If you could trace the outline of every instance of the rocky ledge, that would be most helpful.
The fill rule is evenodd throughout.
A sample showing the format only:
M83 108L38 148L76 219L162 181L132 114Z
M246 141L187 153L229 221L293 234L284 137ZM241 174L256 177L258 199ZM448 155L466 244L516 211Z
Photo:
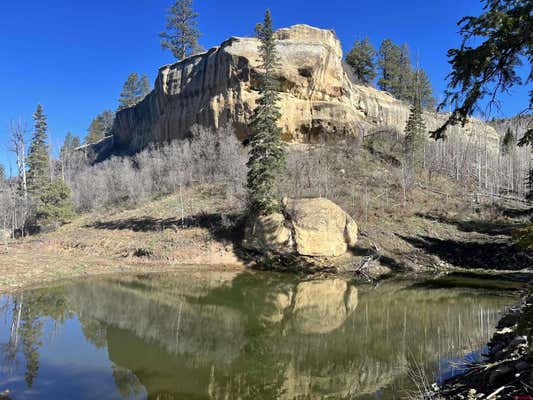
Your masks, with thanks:
M122 152L136 152L153 143L160 143L187 137L195 123L213 129L231 124L239 138L244 141L250 133L250 122L258 94L257 87L258 77L261 72L257 38L233 37L208 51L160 68L153 91L138 105L118 111L113 129L112 148ZM392 128L403 132L409 113L409 106L385 92L354 82L343 61L341 44L334 32L305 25L296 25L276 31L276 46L280 61L275 73L280 89L279 107L283 110L279 123L284 139L292 143L311 143L328 136L340 139L347 136L363 137L379 130ZM480 120L473 119L464 127L451 127L449 134L486 137L491 145L498 146L499 137L495 130ZM428 129L433 129L443 123L447 115L427 111L424 116Z
M532 398L533 394L533 354L530 349L531 335L533 328L533 321L531 317L533 310L533 295L529 294L521 303L511 308L499 322L496 332L488 345L489 350L486 359L483 363L474 365L465 373L451 378L433 393L428 393L426 398L443 399L495 399Z

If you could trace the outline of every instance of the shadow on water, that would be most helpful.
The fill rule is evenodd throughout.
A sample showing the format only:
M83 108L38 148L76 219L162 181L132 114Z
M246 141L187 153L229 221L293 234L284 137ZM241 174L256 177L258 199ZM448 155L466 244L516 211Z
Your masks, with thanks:
M533 279L533 274L529 273L521 273L519 272L494 275L463 272L456 272L440 277L426 280L412 284L408 289L444 289L449 288L480 289L484 290L487 294L492 293L501 294L502 291L516 291L524 288L525 284Z

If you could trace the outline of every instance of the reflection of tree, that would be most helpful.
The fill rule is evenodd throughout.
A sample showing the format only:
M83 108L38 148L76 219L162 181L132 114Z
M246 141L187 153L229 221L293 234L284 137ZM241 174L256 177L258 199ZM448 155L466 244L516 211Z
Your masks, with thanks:
M131 371L125 368L119 366L113 365L112 369L113 369L112 375L116 386L118 389L122 397L127 398L138 395L142 392L142 386L135 374Z
M88 342L94 345L97 349L101 349L106 347L107 343L106 338L106 326L101 322L95 319L84 317L86 316L80 316L79 319L84 337L86 338Z
M31 389L39 370L39 349L42 344L41 338L43 325L43 321L39 319L38 311L30 297L22 309L22 321L20 331L23 352L26 364L25 378L28 388Z
M56 321L61 323L70 316L67 307L67 302L62 288L49 288L28 292L24 294L16 295L12 298L12 320L8 342L4 350L6 364L13 367L16 361L16 354L20 349L24 357L26 366L25 377L28 388L32 388L40 367L39 356L39 350L42 345L42 336L44 324L44 318L49 317Z
M14 297L12 303L12 321L10 329L10 333L9 338L7 343L4 347L2 352L4 355L4 361L5 365L11 368L15 366L17 350L18 349L21 315L22 308L24 296L22 294Z

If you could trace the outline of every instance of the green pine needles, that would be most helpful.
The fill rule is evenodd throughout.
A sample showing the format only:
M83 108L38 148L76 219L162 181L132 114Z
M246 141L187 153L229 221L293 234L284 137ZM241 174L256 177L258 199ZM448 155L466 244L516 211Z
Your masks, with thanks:
M50 161L47 140L47 129L48 131L47 118L40 103L33 115L34 123L34 130L27 160L28 169L27 176L28 183L27 184L29 193L34 196L38 196L43 187L50 183Z
M277 122L281 115L280 110L277 104L279 98L278 83L274 75L274 71L279 62L275 44L275 40L270 11L267 10L263 24L258 24L256 28L257 37L260 41L259 52L261 59L261 67L263 71L259 81L259 91L260 95L252 119L250 141L250 157L247 164L248 168L247 182L249 205L251 213L257 215L264 215L281 210L281 205L277 194L276 185L279 174L286 166L286 146L282 139L282 131Z
M426 127L423 118L423 114L420 90L420 86L418 83L416 87L414 100L411 106L410 113L406 126L405 133L405 140L404 144L405 158L407 165L410 169L414 169L419 164L421 152L426 138ZM419 81L419 73L417 70L415 74L417 82Z

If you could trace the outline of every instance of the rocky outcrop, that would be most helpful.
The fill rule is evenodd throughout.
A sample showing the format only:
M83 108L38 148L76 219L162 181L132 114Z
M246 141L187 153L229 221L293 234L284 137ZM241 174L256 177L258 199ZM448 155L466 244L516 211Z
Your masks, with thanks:
M287 201L286 208L293 226L294 236L294 241L296 245L296 250L298 254L308 256L337 256L341 255L347 251L348 246L353 246L357 241L357 225L353 219L348 215L338 206L329 200L321 198L315 198L313 199L292 199Z
M327 199L321 198L312 198L308 199L284 199L284 206L286 216L276 213L265 216L260 216L251 220L245 230L245 236L243 242L245 248L265 253L279 253L284 254L295 253L302 256L320 257L339 256L345 253L349 246L353 246L357 241L358 226L353 219L336 204Z
M282 213L274 213L266 216L260 216L254 219L246 226L243 244L244 247L251 250L258 250L262 252L272 252L283 253L290 252L293 246L292 233Z
M150 143L167 141L186 137L195 123L214 128L229 124L233 126L239 139L245 139L249 133L249 123L258 96L257 81L259 71L258 41L254 38L232 37L219 46L176 63L162 67L156 80L154 90L138 105L118 112L113 130L115 149L132 152L142 149ZM346 136L364 135L382 127L391 127L403 131L409 112L408 106L389 95L371 87L354 84L344 68L340 43L333 31L320 29L305 25L297 25L276 31L278 53L280 58L279 67L276 72L281 91L279 105L283 113L279 122L285 139L293 143L312 142L325 135ZM464 128L452 128L450 133L461 132L465 134L484 135L497 143L498 136L494 129L478 120L473 120ZM435 128L446 116L427 112L425 117L428 128Z

